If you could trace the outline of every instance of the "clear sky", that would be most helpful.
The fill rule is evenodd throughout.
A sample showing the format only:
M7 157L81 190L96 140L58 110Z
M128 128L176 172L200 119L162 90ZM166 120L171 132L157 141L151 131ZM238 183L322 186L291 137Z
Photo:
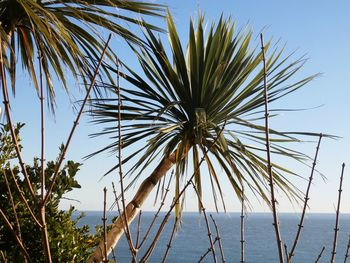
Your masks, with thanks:
M322 76L315 80L299 91L283 100L277 105L289 108L307 108L320 107L306 111L286 113L272 120L269 126L285 130L297 130L328 133L343 136L339 141L324 140L321 147L317 169L327 177L325 181L317 174L311 190L310 208L312 212L331 212L335 210L342 161L350 165L350 126L349 122L350 104L350 2L345 0L341 1L322 1L310 0L306 1L248 0L243 1L229 0L214 1L210 0L185 0L171 1L152 1L169 5L182 40L186 43L190 16L196 21L198 10L205 15L207 24L218 19L222 13L226 16L230 16L237 21L237 27L241 28L248 25L256 37L263 30L266 39L273 38L281 47L286 44L286 53L297 50L295 58L306 53L309 60L302 71L301 77L322 72ZM115 164L116 158L107 154L85 161L81 158L109 142L104 139L89 139L88 135L99 130L88 123L88 118L85 116L74 137L67 159L85 162L77 178L83 188L70 193L67 197L77 199L81 202L62 201L61 207L65 209L71 204L82 210L102 210L102 188L108 186L111 199L111 181L117 181L117 173L101 180L102 174ZM24 156L27 163L31 163L33 156L40 156L39 100L35 100L35 91L30 85L28 76L22 73L12 108L15 120L26 123L23 133ZM55 118L51 115L47 116L47 159L56 158L59 144L66 140L70 128L73 122L74 114L71 103L63 91L57 93L58 106ZM342 212L350 213L350 168L346 167L345 173ZM120 39L114 39L113 46L120 50L124 59L139 71L135 58ZM240 206L230 187L224 187L226 203L229 211L239 211ZM283 196L278 196L279 212L300 212L299 206L290 204ZM192 191L187 194L186 211L196 210L195 196ZM298 149L313 156L316 145L315 142L302 144ZM268 211L267 207L251 196L252 207L255 212ZM288 167L296 170L307 179L310 169L297 165L286 163ZM205 191L205 206L210 210L214 209L210 193ZM152 195L144 206L144 210L156 210L153 206L154 196ZM307 180L293 180L303 191L306 187ZM83 93L74 93L72 100L83 98ZM158 19L153 21L164 27L166 23ZM259 44L258 38L254 39L255 46ZM132 191L126 195L130 198ZM229 185L224 181L223 185Z

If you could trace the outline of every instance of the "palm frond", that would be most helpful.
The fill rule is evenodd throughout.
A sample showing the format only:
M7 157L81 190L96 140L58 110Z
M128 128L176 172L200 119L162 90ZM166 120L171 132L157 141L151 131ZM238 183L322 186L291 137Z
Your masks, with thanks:
M261 124L262 110L264 104L263 85L262 54L251 47L252 31L236 32L234 23L229 19L221 18L216 25L212 24L207 35L204 31L204 18L200 15L196 29L190 21L188 44L186 48L182 46L170 13L167 17L170 52L166 52L161 40L157 38L151 30L145 30L145 37L148 48L132 47L139 62L144 78L135 71L125 66L126 71L121 74L132 88L122 87L123 98L122 129L124 148L141 149L137 156L127 160L134 163L131 169L133 172L153 164L147 156L156 154L166 157L176 152L176 193L178 195L181 179L187 163L191 162L194 170L199 165L200 153L204 154L206 148L210 152L204 157L209 172L198 171L193 178L200 198L203 192L203 176L210 176L215 204L217 200L216 188L224 205L220 175L224 175L230 183L235 194L241 199L246 198L242 192L243 185L269 204L267 162L264 157L265 149L264 128ZM305 77L300 80L295 77L304 64L303 58L293 61L290 55L284 56L283 50L271 49L271 43L266 45L267 55L267 73L270 104L301 88L318 75ZM316 132L287 132L270 129L272 154L305 163L309 157L289 146L301 141L303 136L320 136ZM116 129L108 124L112 122L117 123L117 105L108 99L104 101L93 101L93 122L104 126L103 131L95 135L115 136ZM273 163L273 173L277 187L289 197L298 199L300 192L291 182L298 174L277 163ZM111 143L102 150L115 150L115 144ZM218 167L222 168L222 174L218 174ZM133 180L141 174L135 172ZM191 148L193 157L188 159ZM179 214L180 204L175 208ZM255 114L256 118L252 119L250 114ZM224 123L225 129L219 132Z
M0 0L0 35L4 44L2 48L6 67L11 77L12 88L15 92L15 81L17 62L21 62L24 70L29 72L35 88L38 89L37 77L35 71L36 60L40 51L43 61L43 71L46 81L47 92L54 105L55 91L53 84L52 75L54 73L68 93L67 74L67 69L75 79L82 79L84 84L88 82L93 72L93 61L98 59L104 45L103 39L100 33L101 29L110 31L135 44L144 45L143 41L132 32L125 24L132 24L154 30L161 30L161 29L138 18L133 18L128 15L123 15L126 11L135 15L162 16L165 7L161 5L129 0L125 1L113 0L47 0L39 1L17 0ZM108 56L113 59L113 53L110 49Z

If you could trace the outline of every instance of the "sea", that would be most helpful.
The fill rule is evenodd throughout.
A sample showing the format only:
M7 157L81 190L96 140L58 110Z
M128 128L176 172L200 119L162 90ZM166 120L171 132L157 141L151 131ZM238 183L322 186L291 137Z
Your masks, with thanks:
M214 262L214 257L212 253L205 254L210 247L205 218L202 213L194 212L185 212L182 217L181 225L177 229L165 262L193 263L203 258L201 262ZM324 250L318 262L330 262L333 245L336 214L316 214L306 214L298 244L293 259L293 263L315 262L323 248ZM245 263L255 263L278 262L278 256L275 233L272 223L272 213L246 213L244 220L244 245ZM215 242L215 255L218 262L222 262L222 254L226 262L241 262L240 213L207 213L212 239L220 237L223 253L220 252L219 242ZM350 214L340 214L335 262L344 263L350 235ZM282 241L290 248L294 240L301 214L289 213L280 213L279 217ZM161 263L169 242L175 218L172 214L160 237L156 247L148 262ZM84 217L80 220L79 225L89 225L93 233L96 226L102 224L103 213L99 211L86 211ZM118 263L131 262L131 256L128 244L123 238L114 250ZM142 257L147 250L165 214L161 212L158 216L153 229L138 253L138 259ZM141 218L139 239L142 239L155 215L155 212L143 212ZM137 238L137 217L130 228L134 244ZM216 222L219 234L218 236L210 214ZM112 212L108 212L109 221L116 215ZM346 262L350 263L350 256Z

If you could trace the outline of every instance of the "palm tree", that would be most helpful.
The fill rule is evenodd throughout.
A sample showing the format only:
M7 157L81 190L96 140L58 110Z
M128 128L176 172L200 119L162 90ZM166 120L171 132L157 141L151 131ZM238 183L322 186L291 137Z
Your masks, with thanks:
M140 44L141 40L122 23L126 23L146 26L152 29L160 29L145 22L123 15L123 11L128 11L137 14L160 16L163 6L131 0L124 1L114 0L0 0L0 34L3 45L2 49L5 65L11 77L13 91L15 91L15 86L17 62L21 62L24 69L28 71L34 83L35 88L39 91L36 73L34 65L39 51L42 59L43 74L46 80L47 93L54 104L55 91L53 86L52 73L56 75L58 79L68 92L66 67L75 78L81 77L85 81L91 77L92 71L89 66L92 60L97 60L104 46L102 38L98 32L102 29L111 31L129 41Z
M127 11L137 15L156 16L162 16L163 6L155 4L131 0L0 0L0 68L1 86L6 115L11 131L12 139L16 147L17 156L23 173L33 197L36 196L33 189L20 153L20 149L14 132L11 118L6 78L10 75L12 91L15 95L16 70L19 62L23 69L28 72L40 97L41 111L41 145L42 183L41 187L42 199L37 202L40 209L41 224L39 223L43 233L43 247L46 253L45 261L52 262L45 219L45 205L50 193L50 189L46 189L44 167L44 87L44 80L51 107L54 111L55 101L54 77L69 92L67 80L73 76L76 81L82 80L84 84L93 79L96 65L101 53L104 54L105 46L101 32L110 31L135 44L143 44L141 40L125 26L125 23L139 25L153 30L158 28L141 20L132 18L123 14ZM114 60L113 52L109 50L108 55ZM48 190L45 198L45 189Z
M220 175L216 167L221 167L238 198L243 200L242 187L249 189L269 203L269 194L267 168L267 162L264 156L265 147L264 126L262 126L264 98L262 53L250 47L252 32L243 30L237 33L230 19L221 18L217 24L212 24L205 40L203 17L199 17L196 30L191 20L189 31L189 41L185 51L181 45L172 17L168 13L167 20L170 55L161 42L149 29L144 33L148 48L133 48L141 66L144 78L124 64L125 72L120 75L128 82L128 86L121 87L122 101L121 123L123 149L132 148L132 153L124 158L123 163L134 162L128 173L132 178L131 185L142 175L145 169L161 159L153 173L143 181L133 199L126 207L128 225L132 221L150 192L163 176L174 166L175 172L175 200L179 197L181 181L190 161L195 169L203 157L208 169L208 175L212 182L211 187L216 205L215 192L219 192L224 206ZM270 103L302 87L316 76L311 76L293 82L294 75L304 64L303 58L289 63L289 56L282 58L282 50L275 49L270 52L266 59L269 97ZM103 130L95 135L106 135L112 138L112 143L91 155L106 151L117 152L118 148L116 125L118 121L118 103L113 98L100 101L94 101L92 113L94 118L93 122L104 126ZM287 144L299 141L298 135L318 135L296 132L282 132L270 129L272 153L303 162L307 157L301 153L288 148ZM277 164L272 164L275 183L289 198L298 198L299 192L290 181L288 175L296 174ZM114 222L107 239L107 248L110 252L123 233L123 214ZM201 199L203 175L199 168L195 173L194 183ZM102 241L89 262L98 262L102 260L103 243ZM176 213L181 213L181 207L177 203ZM114 86L109 85L112 91L118 90ZM119 163L108 172L118 168Z

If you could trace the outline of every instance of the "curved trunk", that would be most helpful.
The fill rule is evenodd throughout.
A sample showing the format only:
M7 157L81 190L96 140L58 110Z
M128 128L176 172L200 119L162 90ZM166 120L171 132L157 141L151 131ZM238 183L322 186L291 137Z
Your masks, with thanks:
M137 192L132 200L126 207L127 223L129 226L138 213L142 205L149 195L152 190L157 184L162 177L168 172L175 162L175 154L173 153L168 157L163 159L150 176L146 178L140 186ZM107 254L109 255L118 242L120 238L124 232L124 213L117 218L113 224L112 228L107 234ZM93 255L89 258L88 263L101 262L104 260L104 254L103 256L104 246L104 242L105 241L101 240Z

